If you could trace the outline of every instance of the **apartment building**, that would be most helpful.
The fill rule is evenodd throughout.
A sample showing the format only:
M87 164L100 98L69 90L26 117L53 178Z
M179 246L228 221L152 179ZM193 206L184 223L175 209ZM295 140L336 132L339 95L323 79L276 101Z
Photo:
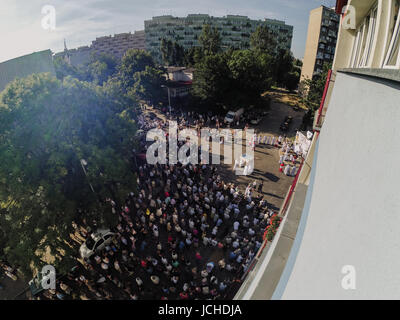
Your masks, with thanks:
M301 75L301 80L306 79L311 79L316 75L320 74L325 63L331 64L333 61L336 46L339 23L339 16L334 9L328 8L324 6L315 9L310 12L307 39Z
M214 17L207 14L190 14L186 17L174 17L170 15L158 16L144 22L145 26L145 33L146 49L152 53L157 58L161 58L160 48L162 39L167 39L178 43L186 49L193 47L199 46L199 38L204 24L209 24L213 27L217 28L221 36L223 49L233 48L242 49L246 49L250 47L250 37L259 25L265 25L269 27L271 31L278 38L278 47L290 50L293 36L293 26L288 25L283 21L270 19L260 20L252 20L246 16L234 15L229 15L222 17Z
M178 67L166 67L166 71L167 71L166 75L167 83L166 87L167 87L170 93L170 98L180 98L184 97L188 95L192 88L192 84L194 76L194 68Z
M50 50L46 50L37 52L19 57L0 63L0 93L6 87L8 83L12 82L15 78L23 78L35 73L49 73L55 76L55 72L54 65L52 59L52 54Z
M113 56L117 59L121 59L127 50L132 49L138 49L145 50L145 35L144 30L118 34L99 37L92 41L91 46L84 46L73 49L66 49L62 52L56 53L55 57L61 56L63 57L68 56L68 60L73 65L85 64L89 61L92 54L105 54Z
M92 52L104 54L112 55L120 60L128 49L138 49L145 50L145 36L144 29L140 31L133 32L116 34L113 36L105 36L97 38L92 42L91 47Z

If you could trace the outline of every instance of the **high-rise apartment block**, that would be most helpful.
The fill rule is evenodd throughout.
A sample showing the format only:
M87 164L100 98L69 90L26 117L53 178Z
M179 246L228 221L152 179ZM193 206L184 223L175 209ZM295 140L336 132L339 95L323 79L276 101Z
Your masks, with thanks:
M22 56L0 63L0 92L5 89L8 84L17 78L23 78L28 76L32 74L41 73L49 73L55 77L55 72L54 65L52 59L52 54L50 50L43 50L45 51L36 52L26 55Z
M304 55L301 79L311 79L322 72L323 66L326 63L332 63L334 58L337 38L339 23L339 15L332 9L323 6L318 7L310 12L308 31L305 53Z
M104 36L96 38L90 46L84 46L74 49L69 49L59 53L55 54L55 57L60 56L64 56L68 53L68 58L71 64L74 65L84 64L88 62L92 54L105 54L113 56L117 59L121 59L127 50L132 49L138 49L145 50L145 37L144 30L133 32L116 34L113 36Z
M114 36L105 36L97 38L92 43L91 47L92 51L98 53L102 53L112 55L119 59L124 55L127 50L132 49L138 49L145 50L145 35L143 29L142 31L138 31L126 33L115 34Z
M292 41L293 31L293 26L288 25L283 21L270 19L260 20L252 20L246 16L232 15L228 15L224 17L213 17L206 14L190 14L186 17L174 17L169 15L154 17L150 20L145 20L145 27L146 49L152 53L157 58L161 57L160 48L162 39L171 40L180 44L186 49L193 47L199 46L199 37L202 31L203 25L208 24L215 28L219 31L222 41L222 48L227 49L231 47L238 49L246 49L250 47L250 37L259 25L266 25L277 38L279 47L290 50Z

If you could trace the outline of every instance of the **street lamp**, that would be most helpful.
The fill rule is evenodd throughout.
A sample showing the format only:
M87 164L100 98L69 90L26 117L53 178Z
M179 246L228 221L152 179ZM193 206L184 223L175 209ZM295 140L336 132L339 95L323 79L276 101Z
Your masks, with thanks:
M135 162L135 166L137 169L138 165L137 167L136 153L136 149L134 148L132 149L133 155L133 157Z
M163 88L167 88L168 92L168 97L169 109L170 117L172 116L171 113L171 109L170 94L170 88L167 86L163 85L161 87Z
M87 173L85 169L86 164L87 166L87 161L85 159L81 159L80 161L81 165L86 177L87 177ZM93 193L95 193L94 189L90 182L89 183L89 184Z

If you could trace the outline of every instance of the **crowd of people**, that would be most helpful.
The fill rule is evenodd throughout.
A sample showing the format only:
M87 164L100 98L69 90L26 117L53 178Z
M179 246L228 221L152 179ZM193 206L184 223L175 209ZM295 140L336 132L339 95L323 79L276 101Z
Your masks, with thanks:
M286 141L282 143L282 146L279 151L280 155L279 162L279 171L284 173L285 175L290 176L295 176L298 170L297 165L298 160L299 156L294 150L294 144L287 141Z
M46 290L40 296L44 299L232 299L235 291L230 290L246 271L262 243L263 231L270 223L272 216L277 214L269 209L262 195L262 184L255 181L247 187L245 193L240 192L236 185L222 181L216 166L206 165L167 165L153 165L144 164L138 168L137 191L130 194L124 204L120 206L111 200L115 214L118 214L119 224L112 230L115 234L114 241L101 252L98 252L61 280L56 290ZM176 112L173 117L180 129L187 127L200 129L212 125L218 127L219 119L211 115L182 112ZM140 127L144 131L157 127L163 129L168 125L166 120L153 118L151 122L143 116L138 118ZM89 233L81 231L84 238L90 237ZM178 144L186 143L181 140Z
M137 167L137 190L133 190L121 205L108 198L114 214L118 216L118 224L109 230L113 233L113 241L86 259L78 259L75 267L57 280L57 288L53 290L44 290L30 299L85 299L111 300L120 299L183 299L232 299L243 275L248 269L262 244L264 231L276 214L263 198L263 182L254 181L248 185L243 194L236 185L222 181L218 167L201 163L196 165L169 164L150 165L143 163ZM220 127L223 119L210 113L198 114L175 109L169 119L177 121L179 129L190 127L200 130L204 127ZM295 162L291 146L284 137L270 137L266 138L255 135L253 144L269 144L282 147L280 163ZM168 122L156 117L150 120L144 116L138 116L139 128L145 132L155 127L166 129ZM91 230L84 224L74 226L82 243L91 237ZM186 142L178 141L178 147ZM144 149L147 144L142 141ZM10 273L14 270L6 269Z
M115 234L114 241L102 251L95 254L72 273L60 280L56 290L47 290L41 295L41 299L184 299L221 299L232 298L232 291L228 290L241 276L247 269L262 243L262 235L274 213L258 192L256 181L247 187L245 194L241 193L236 185L223 183L215 166L191 165L167 165L144 165L139 168L138 177L138 193L132 192L120 208L111 199L115 214L119 215L119 224L112 230Z

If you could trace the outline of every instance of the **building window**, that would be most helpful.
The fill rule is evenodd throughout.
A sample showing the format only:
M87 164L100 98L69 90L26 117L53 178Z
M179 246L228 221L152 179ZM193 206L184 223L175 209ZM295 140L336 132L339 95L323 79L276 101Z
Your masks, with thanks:
M365 67L370 65L371 58L372 56L371 52L372 50L376 32L377 28L376 29L377 21L377 17L378 9L376 5L375 7L367 17L368 23L368 32L366 38L366 42L359 66L361 67Z
M364 28L365 26L363 25L357 30L355 39L353 43L353 47L351 56L350 67L355 67L357 63L357 59L359 55L361 45L361 41L363 37Z
M378 8L376 3L373 8L370 12L366 17L357 30L356 35L354 40L350 63L350 67L354 68L365 67L369 66L371 62L372 52L373 45L376 37L377 25L377 20Z
M391 10L392 10L391 15L391 19L388 34L389 45L386 51L383 68L389 68L398 67L400 63L399 55L400 25L399 27L400 21L399 17L400 13L400 0L393 0Z

